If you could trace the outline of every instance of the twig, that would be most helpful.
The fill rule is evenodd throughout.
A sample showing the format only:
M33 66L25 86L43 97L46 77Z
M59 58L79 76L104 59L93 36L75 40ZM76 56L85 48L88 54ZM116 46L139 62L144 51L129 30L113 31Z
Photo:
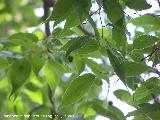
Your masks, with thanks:
M49 85L48 86L48 95L50 102L52 106L51 113L56 115L56 109L54 99L52 92L52 91Z
M159 5L160 8L160 0L157 0L157 1Z
M43 0L43 5L44 13L43 17L45 21L48 17L49 15L49 9L51 5L51 1L53 0ZM46 22L45 25L45 31L47 38L50 34L50 31L49 22Z
M108 99L108 98L110 90L110 82L108 82L108 86L107 95L107 101Z
M49 15L49 10L52 3L54 8L55 3L55 0L43 0L44 15L44 17L43 15L44 19L47 19ZM55 102L54 99L52 91L49 85L48 86L48 95L50 102L52 106L51 111L52 114L56 114ZM46 37L49 37L50 33L50 29L49 22L45 23L45 31ZM49 50L48 48L48 52L51 52Z
M43 107L43 105L40 105L35 107L29 112L29 116L30 115L28 120L32 120L32 114L37 111Z
M152 57L153 54L158 50L159 50L159 48L155 48L150 54L140 60L141 61L142 61L149 57L149 58Z
M100 15L101 6L99 6L99 14L98 12L100 20L102 28L102 36L101 36L103 39L103 26L104 28L103 24L101 14Z

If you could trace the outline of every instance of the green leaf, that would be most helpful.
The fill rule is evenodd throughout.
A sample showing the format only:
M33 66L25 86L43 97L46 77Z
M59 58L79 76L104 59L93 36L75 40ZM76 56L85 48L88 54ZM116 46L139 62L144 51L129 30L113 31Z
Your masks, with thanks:
M6 58L0 56L0 70L6 68L8 66L8 62Z
M118 21L123 18L124 18L124 14L122 9L118 1L116 0L105 0L104 3L104 9L107 14L107 15L109 19L113 24L117 23L117 21Z
M90 102L92 108L100 115L104 116L111 119L112 120L124 120L125 119L124 115L119 109L112 105L109 105L106 107L103 106L107 106L102 104L105 102L97 100L95 101L96 100L92 101L91 100L91 104Z
M124 19L123 18L119 20L116 24L116 26L113 26L112 31L112 39L116 42L116 46L117 48L125 53L126 51L127 40L125 27L124 24Z
M79 55L80 54L89 54L90 53L98 50L98 46L96 40L94 39L92 39L89 41L83 46L75 51L75 53Z
M137 76L144 72L150 71L151 69L152 68L148 66L137 62L123 62L123 66L125 71L125 76L130 77Z
M143 10L151 8L152 6L145 1L147 0L128 0L126 3L126 5L132 9L137 10Z
M36 37L37 36L31 33L16 33L12 35L8 38L8 39L10 43L12 43L14 45L26 45L26 43L28 43L37 42L38 40L38 38Z
M121 6L117 0L105 0L104 3L104 9L107 14L107 15L109 19L112 23L113 24L112 27L113 25L112 32L112 38L116 43L117 48L125 52L126 50L126 42L127 44L126 31L125 24L124 13Z
M76 66L76 68L79 74L83 72L85 67L85 63L77 56L74 57L74 62Z
M159 39L157 37L153 36L145 35L143 35L137 38L133 41L133 45L134 49L140 49L149 47L154 45L156 41L157 42Z
M81 1L83 0L73 0L73 3L72 4L73 8L69 15L68 15L66 19L65 28L63 29L69 28L80 25L83 21L89 17L89 12L91 5L91 1L85 0Z
M85 36L83 37L79 37L72 40L72 42L69 41L68 45L67 43L68 49L66 53L66 57L72 52L82 47L88 42L93 39L89 38L91 37Z
M18 90L26 81L30 75L31 67L30 63L25 59L23 58L24 59L15 60L13 64L11 66L8 74L8 78L12 86L12 90L10 96Z
M43 66L45 62L45 58L40 54L42 53L37 52L32 54L30 59L31 59L32 68L36 75L38 75L40 71L40 70Z
M90 17L89 20L89 22L93 28L95 33L96 41L97 39L97 44L99 44L100 34L97 28L97 26L93 19Z
M127 117L133 116L144 115L155 112L160 110L160 104L158 103L154 103L156 104L147 104L142 107L141 107L138 109L134 111L128 113L126 116Z
M154 78L151 78L147 80L144 82L142 82L142 85L138 88L136 90L134 94L134 101L137 103L142 103L147 102L152 99L152 94L158 95L159 93L160 95L160 89L159 85L160 87L160 83L159 79L152 77Z
M114 95L119 99L122 101L127 102L125 103L131 104L131 103L133 100L131 95L128 91L120 89L115 91L114 90Z
M65 28L69 28L77 25L84 21L87 17L88 15L89 17L89 12L91 5L91 1L89 1L83 0L83 3L82 0L75 0L77 1L73 0L58 0L58 1L54 7L54 10L53 10L51 15L50 16L46 21L47 22L51 21L49 20L53 20L57 23L56 24L61 22L62 21L66 19L67 20L66 23ZM61 9L62 8L64 9Z
M125 79L125 75L123 65L124 59L119 53L115 51L108 45L106 48L107 48L107 51L110 62L115 72L120 79L124 82L126 81L124 81Z
M48 21L54 20L56 23L57 24L64 20L65 20L65 18L69 15L72 10L72 4L73 0L58 0L55 6L54 5L54 9L49 17L45 22L50 22Z
M57 86L59 83L59 78L57 72L59 72L59 68L58 70L56 66L55 67L55 62L51 60L49 60L45 66L43 72L44 70L44 75L46 78L48 82L48 83L52 90L55 90Z
M60 106L63 106L68 105L74 103L83 97L88 91L92 85L94 81L95 77L96 76L90 73L87 74L85 74L74 79L72 81L66 90L63 96L62 101Z
M148 15L145 15L138 17L130 20L129 23L133 23L131 24L138 26L142 26L146 25L151 26L152 25L159 26L160 20L160 18L157 16Z

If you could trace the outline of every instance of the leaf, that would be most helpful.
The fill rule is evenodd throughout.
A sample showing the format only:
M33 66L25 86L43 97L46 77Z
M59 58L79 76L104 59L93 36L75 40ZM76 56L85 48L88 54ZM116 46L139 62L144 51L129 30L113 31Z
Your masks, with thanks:
M88 54L98 50L98 46L96 40L94 39L92 39L89 41L83 46L75 51L75 53L79 55L80 54Z
M64 20L65 20L65 18L69 15L72 10L72 4L73 0L58 0L55 5L54 8L54 9L49 17L45 22L50 22L48 21L54 20L56 23L57 24Z
M131 21L128 22L134 24L132 25L141 26L147 25L151 26L152 25L159 26L160 20L160 18L157 16L148 15L144 15L139 17L129 20Z
M137 62L123 62L123 66L125 71L125 76L130 77L137 76L144 72L150 71L151 69L152 68L148 66Z
M132 102L133 100L131 95L128 91L121 89L114 91L114 95L119 99L122 101L127 102L125 103L131 104L131 100Z
M99 30L98 32L97 26L93 19L90 17L89 19L89 23L90 23L94 30L96 39L97 41L97 45L99 45L99 41L100 37Z
M8 66L8 62L6 58L0 56L0 70L6 68Z
M11 66L8 74L8 78L12 86L12 90L10 96L18 90L26 81L30 75L31 70L31 66L29 62L24 58L23 59L19 59L14 61L14 62Z
M117 24L116 22L116 26L113 26L112 31L112 39L116 42L116 46L119 50L124 51L125 54L126 50L127 40L126 34L126 30L124 25L124 21L123 17L120 21L119 20Z
M125 79L125 75L123 65L124 59L123 58L118 52L114 51L113 50L109 45L105 48L107 48L107 51L110 62L115 72L120 79L124 82L126 81L124 81Z
M74 62L76 66L76 68L79 74L83 72L85 67L85 63L77 56L74 57Z
M37 42L38 40L38 38L36 37L37 36L31 33L16 33L12 35L8 38L10 44L11 43L14 45L26 45L26 43L28 43Z
M43 56L40 52L36 52L37 53L33 53L31 56L30 61L31 59L32 68L36 75L38 75L40 71L40 70L43 66L45 62L45 58Z
M68 105L74 103L83 97L88 91L92 85L94 81L95 77L96 76L90 73L86 74L85 74L74 79L72 81L69 85L64 94L62 98L62 101L60 106L63 106Z
M104 9L107 14L108 17L110 21L111 21L113 25L111 26L113 26L112 31L112 38L116 43L117 48L125 52L126 50L126 46L127 40L126 35L125 31L126 32L125 24L124 13L121 6L117 0L105 0L104 3Z
M137 38L133 41L133 45L134 49L140 49L149 47L154 45L156 41L157 42L159 39L157 37L153 36L145 35L143 35Z
M57 86L59 83L59 78L57 72L59 72L59 71L55 65L54 61L50 60L49 60L45 66L43 72L44 70L44 75L46 78L48 82L48 83L52 90L55 90Z
M160 89L159 85L160 87L160 83L159 79L152 77L154 78L151 78L147 80L144 82L142 82L142 85L138 88L136 90L134 94L134 101L137 103L142 103L147 102L152 99L152 94L158 95L159 93L160 95Z
M90 37L86 36L82 37L79 37L75 39L73 39L71 43L70 41L68 44L68 49L66 53L66 59L68 55L72 52L84 46L85 44L91 40L92 40Z
M126 115L126 117L135 116L141 115L145 115L150 113L155 112L160 110L160 104L158 103L154 103L156 104L147 104L142 107L141 107L138 109L134 111L130 112Z
M127 0L126 5L132 9L137 10L143 10L151 8L152 6L145 1L147 0Z
M101 101L95 100L97 101L93 100L95 101L91 101L91 103L90 103L92 108L100 115L104 116L111 119L112 120L124 120L125 118L122 112L117 108L115 106L109 105L107 107L103 107L106 106L102 104L105 102Z
M116 0L105 0L104 3L104 9L107 14L107 15L109 19L113 24L117 23L120 19L124 18L124 14L122 9L118 1Z

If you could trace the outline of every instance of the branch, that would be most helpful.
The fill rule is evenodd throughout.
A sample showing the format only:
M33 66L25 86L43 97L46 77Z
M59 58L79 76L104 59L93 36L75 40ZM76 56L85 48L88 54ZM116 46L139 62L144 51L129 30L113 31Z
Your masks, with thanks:
M52 106L51 112L56 115L56 110L55 103L52 91L49 85L48 86L48 95L50 102Z
M159 5L160 8L160 0L157 0L157 1Z
M55 2L55 0L43 0L44 15L44 17L43 15L44 19L47 19L49 15L49 10L52 5L54 8ZM48 95L50 102L52 106L51 111L52 114L56 114L55 102L54 99L52 91L49 85L48 86ZM50 29L49 22L45 23L45 31L46 37L49 37L50 33ZM48 51L49 53L49 50Z
M44 12L43 19L46 20L48 18L49 14L50 7L54 6L55 4L55 0L43 0L43 6ZM46 23L45 24L45 32L47 37L50 35L50 31L49 22L48 22Z
M43 107L43 105L39 105L39 106L34 107L29 113L30 116L28 120L32 120L32 114L37 111L41 108Z

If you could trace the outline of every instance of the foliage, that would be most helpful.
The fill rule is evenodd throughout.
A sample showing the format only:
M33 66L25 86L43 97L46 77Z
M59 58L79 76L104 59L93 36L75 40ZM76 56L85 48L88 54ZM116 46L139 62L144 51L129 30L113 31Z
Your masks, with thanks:
M59 0L55 1L49 0L1 0L0 3L0 88L0 113L5 114L35 114L39 115L52 114L54 119L80 120L90 120L95 119L98 114L113 120L124 120L133 115L135 120L158 120L160 117L160 102L159 98L160 90L160 82L159 78L160 72L156 66L159 66L160 56L159 52L160 50L160 19L156 12L152 14L146 14L133 18L125 13L125 9L129 8L135 11L146 10L153 7L144 0ZM108 96L103 100L99 98L104 81L110 84L112 79L108 79L114 76L118 76L119 80L125 85L126 89L118 89L113 92L118 99L135 108L136 109L126 115L118 108L114 105L114 101L109 101ZM128 24L133 24L136 28L132 37L126 28ZM40 11L39 7L44 9L45 14L41 16L35 14L36 9ZM91 11L91 7L96 4L99 6L97 10ZM54 21L53 29L47 24ZM28 119L45 119L43 118L35 118L33 116ZM66 115L75 115L75 117L66 117ZM46 29L51 32L49 37ZM139 32L139 28L145 31ZM101 26L98 25L98 20L101 24ZM22 116L15 119L22 119ZM45 29L40 26L45 25ZM47 8L49 13L45 12ZM145 78L142 76L150 76ZM30 29L33 29L31 33Z

